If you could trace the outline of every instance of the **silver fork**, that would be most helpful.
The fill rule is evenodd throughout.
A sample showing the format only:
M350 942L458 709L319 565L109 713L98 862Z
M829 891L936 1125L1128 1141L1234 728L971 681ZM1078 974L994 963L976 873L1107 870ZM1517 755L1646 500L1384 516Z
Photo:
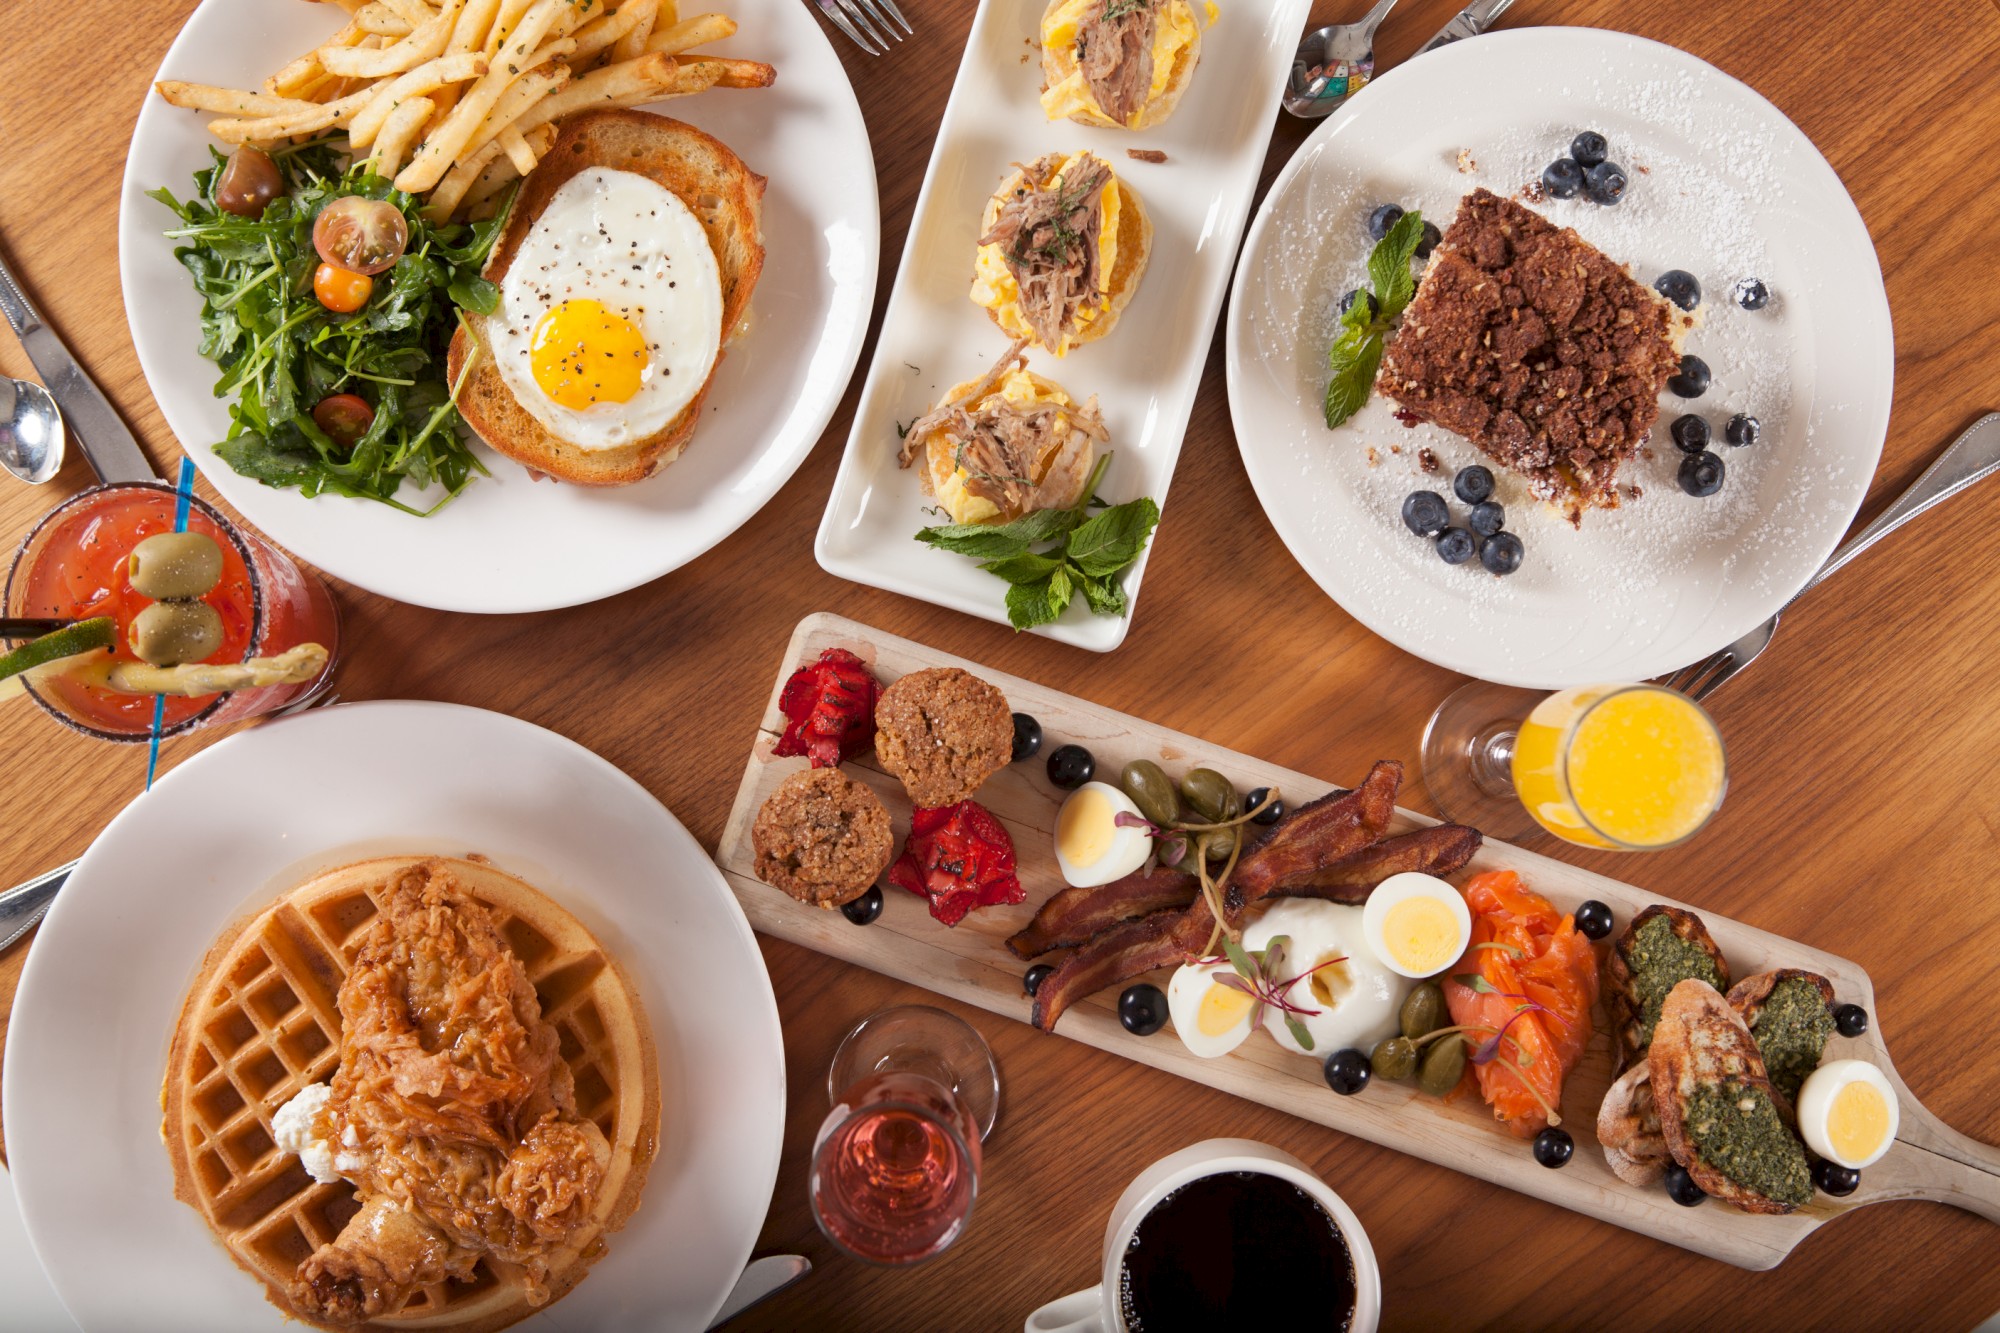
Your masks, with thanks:
M913 29L893 0L813 0L822 13L866 52L872 55L885 54L891 41L901 42L905 34L913 34Z
M2000 411L1983 416L1964 432L1872 523L1840 546L1803 588L1768 620L1710 657L1662 678L1661 683L1700 702L1762 653L1774 636L1783 613L1804 594L1888 534L2000 469Z
M4 952L42 918L78 863L73 860L0 893L0 952ZM307 710L338 702L338 693L323 689L273 713L272 719L287 717Z

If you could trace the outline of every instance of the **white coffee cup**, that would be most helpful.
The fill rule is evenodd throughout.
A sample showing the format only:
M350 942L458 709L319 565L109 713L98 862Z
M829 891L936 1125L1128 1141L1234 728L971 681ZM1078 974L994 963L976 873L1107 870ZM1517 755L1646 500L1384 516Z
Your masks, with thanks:
M1128 1333L1119 1302L1120 1266L1138 1225L1169 1193L1201 1177L1227 1172L1258 1172L1289 1181L1316 1200L1336 1223L1352 1258L1356 1297L1351 1333L1376 1333L1380 1311L1380 1274L1373 1250L1358 1218L1336 1193L1295 1158L1271 1146L1249 1140L1217 1138L1178 1151L1151 1165L1128 1186L1113 1208L1107 1229L1100 1286L1063 1297L1038 1309L1026 1319L1025 1333Z

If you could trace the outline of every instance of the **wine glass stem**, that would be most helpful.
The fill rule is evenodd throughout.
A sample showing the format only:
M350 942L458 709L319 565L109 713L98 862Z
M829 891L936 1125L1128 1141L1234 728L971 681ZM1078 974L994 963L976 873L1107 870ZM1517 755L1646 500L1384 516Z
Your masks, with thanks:
M1489 725L1475 737L1470 748L1470 770L1474 782L1485 795L1497 798L1510 798L1516 795L1511 768L1518 732L1518 722L1501 721Z

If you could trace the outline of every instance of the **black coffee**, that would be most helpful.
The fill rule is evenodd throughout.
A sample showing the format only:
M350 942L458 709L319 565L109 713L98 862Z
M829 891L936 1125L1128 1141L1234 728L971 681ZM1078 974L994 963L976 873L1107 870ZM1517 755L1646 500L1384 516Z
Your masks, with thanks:
M1218 1333L1233 1328L1349 1329L1355 1309L1356 1289L1352 1257L1337 1224L1317 1200L1287 1180L1260 1172L1229 1172L1202 1177L1170 1193L1141 1220L1121 1263L1120 1296L1122 1315L1133 1333ZM1301 1310L1324 1312L1324 1318L1300 1319Z

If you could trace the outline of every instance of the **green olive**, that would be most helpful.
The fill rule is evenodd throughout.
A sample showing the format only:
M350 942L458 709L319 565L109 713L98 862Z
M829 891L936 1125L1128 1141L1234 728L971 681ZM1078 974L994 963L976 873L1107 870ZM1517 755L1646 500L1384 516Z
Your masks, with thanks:
M215 540L201 532L159 533L140 541L130 552L128 567L129 581L136 592L155 601L194 599L204 596L219 583L223 570L223 552Z
M1240 796L1226 777L1212 769L1194 768L1184 775L1179 785L1180 793L1189 807L1202 817L1204 822L1219 823L1231 818L1241 810Z
M1234 828L1213 831L1202 836L1206 839L1207 859L1212 862L1226 861L1234 852L1238 841L1238 831Z
M1466 1065L1465 1041L1460 1033L1453 1033L1436 1041L1424 1054L1418 1076L1418 1084L1422 1091L1435 1097L1443 1097L1459 1083Z
M1406 1037L1392 1037L1379 1042L1374 1048L1371 1057L1371 1065L1375 1075L1390 1080L1409 1080L1416 1074L1418 1060L1417 1051L1413 1042Z
M1120 786L1148 820L1158 826L1165 827L1179 819L1181 814L1180 805L1173 783L1157 763L1147 760L1138 760L1127 764L1120 775Z
M162 667L202 661L214 654L222 645L224 634L221 616L206 602L173 601L152 603L139 612L130 626L130 644L135 655L143 662Z
M1403 1036L1412 1039L1420 1038L1446 1024L1446 1006L1441 988L1434 982L1427 981L1418 984L1406 997L1400 1009L1400 1028Z

